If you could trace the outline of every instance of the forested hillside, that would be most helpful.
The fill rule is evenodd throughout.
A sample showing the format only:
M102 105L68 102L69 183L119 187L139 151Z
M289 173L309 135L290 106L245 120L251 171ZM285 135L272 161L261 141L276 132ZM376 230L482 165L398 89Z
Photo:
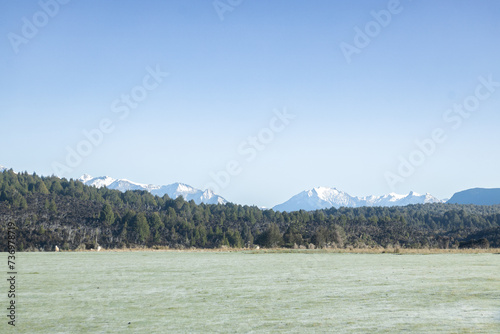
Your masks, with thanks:
M56 244L63 250L86 249L101 247L107 248L167 246L171 248L185 248L250 247L254 245L265 247L353 247L357 248L372 247L439 248L466 247L500 247L500 206L485 206L442 204L411 205L404 207L372 207L332 209L309 212L304 211L285 213L234 204L216 205L196 205L193 201L187 202L181 197L176 199L154 196L145 191L121 191L85 186L79 181L33 175L26 173L17 174L11 170L0 172L0 227L3 237L0 242L0 250L7 251L7 223L15 223L17 230L17 247L19 251L52 250Z

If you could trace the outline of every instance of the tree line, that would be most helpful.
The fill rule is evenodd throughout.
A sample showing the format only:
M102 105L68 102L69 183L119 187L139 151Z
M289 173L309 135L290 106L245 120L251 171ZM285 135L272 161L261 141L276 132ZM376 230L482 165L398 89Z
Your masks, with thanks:
M181 197L175 198L154 196L146 191L121 191L87 186L77 180L54 177L42 177L35 174L18 173L8 170L0 174L0 228L5 236L8 222L14 222L17 228L17 246L19 251L52 250L57 245L64 250L87 249L100 247L109 248L140 247L201 248L233 247L238 248L259 246L266 247L310 248L315 247L357 248L374 247L437 248L466 247L500 247L500 206L485 206L442 204L411 205L403 207L373 207L329 209L313 211L279 212L230 203L223 205L196 204L192 201L187 202ZM7 241L4 237L0 242L0 247L4 252L7 248Z

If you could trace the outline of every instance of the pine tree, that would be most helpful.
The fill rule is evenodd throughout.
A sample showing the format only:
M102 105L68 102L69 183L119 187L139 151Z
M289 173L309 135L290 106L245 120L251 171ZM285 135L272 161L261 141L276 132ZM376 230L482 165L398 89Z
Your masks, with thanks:
M148 238L150 234L150 228L146 218L144 214L142 213L138 213L135 219L134 224L134 232L136 233L138 242L142 243L146 241Z
M159 214L156 212L154 212L150 217L149 221L150 221L149 225L152 231L157 232L162 229L164 228L164 224L161 219Z
M272 248L279 247L283 245L283 238L281 234L277 225L273 223L274 224L270 224L269 228L258 237L257 243L263 246L268 248Z
M115 219L114 213L112 207L107 203L106 203L100 213L100 221L108 226L112 225L114 223Z
M43 194L49 194L49 192L44 182L40 180L36 182L35 189L35 190L40 193Z
M128 224L129 223L125 222L121 231L120 236L121 240L124 242L128 241L127 240L127 234Z
M48 207L49 212L56 214L57 212L57 206L54 199L52 199Z

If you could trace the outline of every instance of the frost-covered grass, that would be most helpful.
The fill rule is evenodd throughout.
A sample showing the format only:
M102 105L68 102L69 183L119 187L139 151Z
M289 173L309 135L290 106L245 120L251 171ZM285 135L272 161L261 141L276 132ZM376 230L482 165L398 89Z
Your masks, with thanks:
M318 332L341 333L500 333L500 254L443 254L421 255L314 253L194 252L69 252L65 253L18 253L18 304L16 333L211 333ZM0 332L7 333L7 318L3 316ZM2 286L6 292L6 279Z

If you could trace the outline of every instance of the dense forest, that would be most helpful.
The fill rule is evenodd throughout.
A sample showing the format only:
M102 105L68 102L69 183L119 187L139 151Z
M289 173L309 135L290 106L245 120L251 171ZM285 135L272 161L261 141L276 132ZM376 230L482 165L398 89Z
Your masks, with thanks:
M0 250L8 250L7 231L9 223L16 225L16 246L18 251L51 251L57 246L63 250L95 249L99 246L108 249L130 247L208 248L229 247L241 248L258 246L265 247L313 248L323 247L340 248L367 248L374 247L397 248L477 248L500 247L500 206L484 206L440 204L411 205L403 207L374 207L329 209L310 212L302 211L287 213L234 204L216 205L196 205L193 201L187 202L181 197L176 199L154 196L145 191L120 191L86 186L77 180L54 177L41 177L35 174L17 173L10 170L0 173L0 229L4 236L0 242Z

